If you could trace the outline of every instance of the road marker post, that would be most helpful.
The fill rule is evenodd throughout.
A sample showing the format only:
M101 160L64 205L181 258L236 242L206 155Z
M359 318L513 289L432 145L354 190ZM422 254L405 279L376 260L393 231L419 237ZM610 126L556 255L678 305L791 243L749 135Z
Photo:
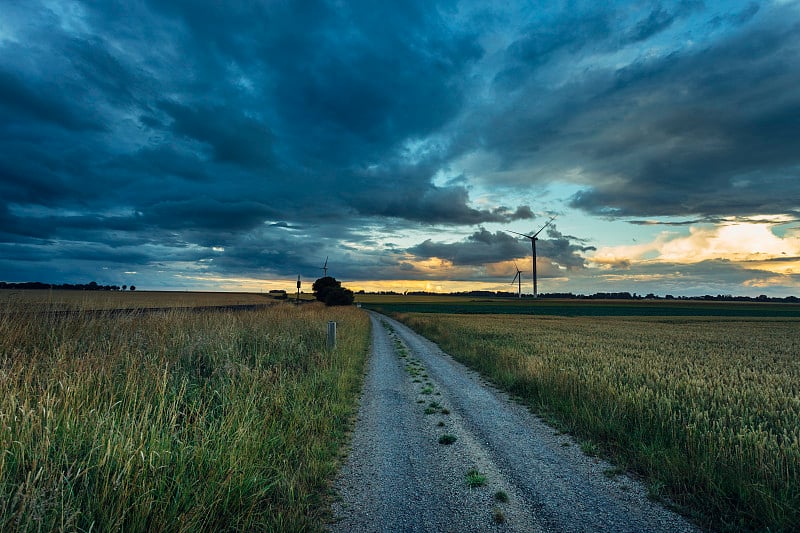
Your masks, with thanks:
M327 329L327 349L330 350L335 349L336 345L336 331L337 325L335 321L329 321Z

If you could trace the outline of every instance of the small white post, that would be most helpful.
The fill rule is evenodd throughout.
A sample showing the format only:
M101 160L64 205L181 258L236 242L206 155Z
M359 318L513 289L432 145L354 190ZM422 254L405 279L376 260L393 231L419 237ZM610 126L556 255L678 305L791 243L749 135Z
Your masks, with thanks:
M337 325L335 321L329 321L327 331L327 347L329 350L336 348L336 327Z

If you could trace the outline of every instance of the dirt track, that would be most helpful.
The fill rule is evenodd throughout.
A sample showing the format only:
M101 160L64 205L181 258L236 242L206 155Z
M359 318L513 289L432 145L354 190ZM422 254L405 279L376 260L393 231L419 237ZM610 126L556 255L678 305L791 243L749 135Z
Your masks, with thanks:
M372 313L373 347L351 449L335 485L341 500L334 505L335 521L329 529L344 532L375 531L694 531L694 527L683 518L648 500L642 485L622 474L608 478L609 464L583 455L578 447L567 435L560 435L502 393L485 384L478 375L452 360L433 344L394 320ZM467 473L474 469L485 477L485 485L469 487ZM457 437L451 445L439 444L439 438L445 434ZM502 490L508 497L508 502L499 501L495 494Z

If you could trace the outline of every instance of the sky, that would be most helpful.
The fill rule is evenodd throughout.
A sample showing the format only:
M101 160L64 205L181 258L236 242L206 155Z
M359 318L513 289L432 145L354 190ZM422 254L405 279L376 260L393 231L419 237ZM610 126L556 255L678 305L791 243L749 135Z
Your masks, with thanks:
M537 254L538 292L627 292L684 295L720 294L785 296L800 294L800 2L795 0L735 1L696 0L658 1L289 1L136 0L76 1L3 0L0 4L0 281L134 285L149 290L293 290L299 274L306 290L324 270L353 290L516 290L511 281L519 267L525 292L531 293L531 242L508 231L531 234L556 217L539 235Z

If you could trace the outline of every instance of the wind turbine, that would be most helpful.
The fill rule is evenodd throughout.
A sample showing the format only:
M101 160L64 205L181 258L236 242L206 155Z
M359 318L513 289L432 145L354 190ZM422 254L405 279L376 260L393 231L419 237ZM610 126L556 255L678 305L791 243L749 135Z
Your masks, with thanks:
M521 236L530 239L532 247L532 265L533 287L533 297L538 298L537 276L536 255L536 242L540 233L556 219L555 215L536 232L532 235L528 235L508 230L510 232Z
M324 277L327 277L327 272L328 268L327 266L328 260L328 256L326 256L326 259L323 267L320 268L324 271Z
M521 275L522 271L518 269L518 265L514 262L516 270L516 273L514 278L511 283L513 285L516 280L518 283L518 298L521 298Z

